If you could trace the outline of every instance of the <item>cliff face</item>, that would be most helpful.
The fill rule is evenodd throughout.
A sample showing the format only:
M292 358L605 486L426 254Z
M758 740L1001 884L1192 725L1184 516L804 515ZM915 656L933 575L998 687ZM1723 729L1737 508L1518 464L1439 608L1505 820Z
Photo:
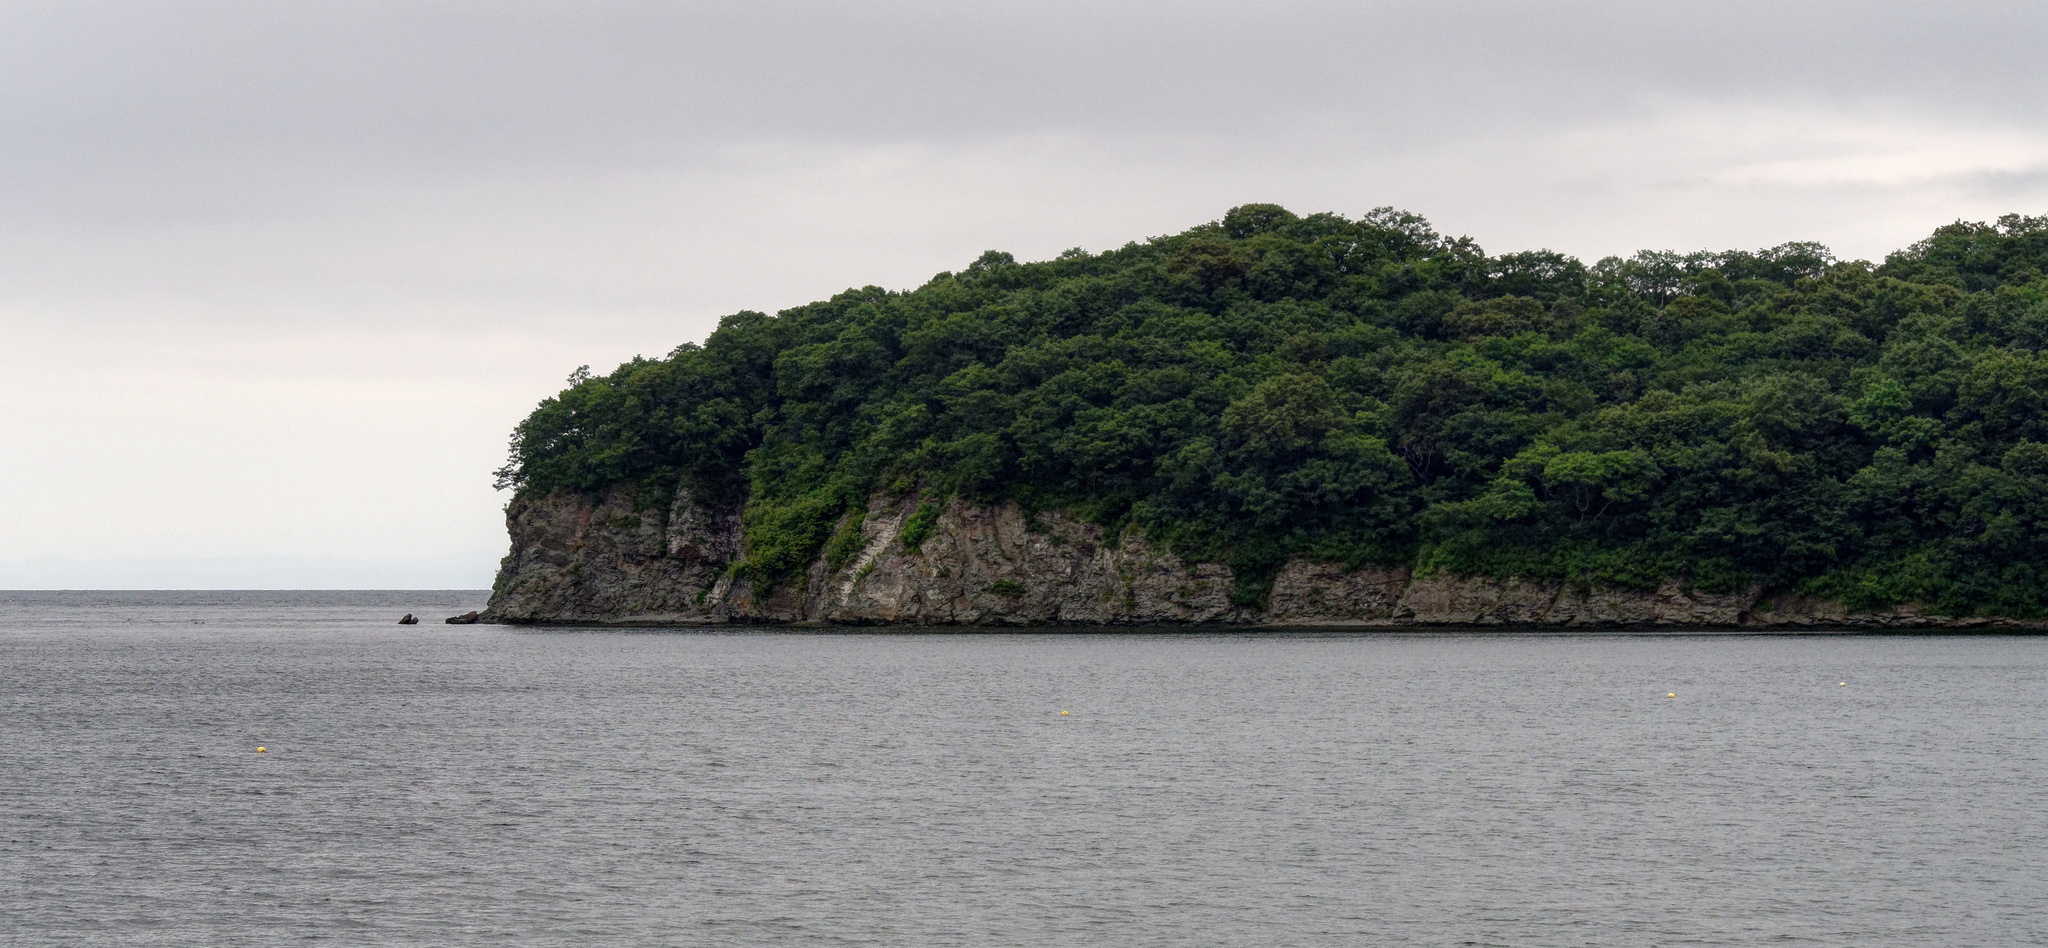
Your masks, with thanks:
M1749 591L1708 595L1673 582L1653 591L1576 587L1558 582L1445 576L1414 577L1406 568L1360 568L1296 561L1281 570L1264 610L1247 610L1231 603L1232 571L1219 564L1191 562L1150 546L1134 532L1111 538L1097 525L1046 513L1030 523L1015 506L985 506L956 501L944 509L917 550L907 549L900 535L918 500L875 497L861 522L859 552L835 566L820 558L802 578L765 591L727 575L742 546L737 508L706 503L686 490L656 498L620 486L594 498L572 492L516 497L507 512L513 550L503 561L486 616L503 622L664 624L781 623L944 625L1109 625L1208 624L1287 626L1816 627L1922 628L2015 625L2002 620L1926 616L1911 608L1857 614L1823 601Z

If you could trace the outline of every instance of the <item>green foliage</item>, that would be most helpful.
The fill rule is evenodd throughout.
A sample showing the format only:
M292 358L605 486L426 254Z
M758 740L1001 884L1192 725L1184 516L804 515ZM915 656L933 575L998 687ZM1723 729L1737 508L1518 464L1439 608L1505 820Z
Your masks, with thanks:
M1954 613L2048 614L2048 217L1954 224L1877 265L1839 262L1817 244L1689 255L1650 252L1588 264L1545 250L1489 257L1468 240L1442 237L1417 216L1383 208L1357 219L1250 204L1182 234L1029 264L995 251L906 293L865 287L775 315L736 313L704 342L594 376L583 369L518 427L499 484L530 491L595 490L613 483L676 484L743 503L743 574L768 582L799 573L821 554L837 570L857 556L866 501L876 491L925 497L900 534L916 550L951 497L1069 511L1236 571L1236 600L1254 605L1289 558L1646 585L1679 575L1714 589L1758 583L1809 590L1865 606L1912 601Z
M932 527L944 509L946 503L927 500L920 503L901 529L899 537L905 550L914 552L919 550L924 540L928 538Z
M986 592L1006 598L1017 599L1027 594L1028 590L1022 585L1016 582L1007 580L999 580L989 584L984 588Z
M864 511L854 511L843 518L826 546L825 557L827 569L832 572L837 572L852 562L861 551L863 544Z

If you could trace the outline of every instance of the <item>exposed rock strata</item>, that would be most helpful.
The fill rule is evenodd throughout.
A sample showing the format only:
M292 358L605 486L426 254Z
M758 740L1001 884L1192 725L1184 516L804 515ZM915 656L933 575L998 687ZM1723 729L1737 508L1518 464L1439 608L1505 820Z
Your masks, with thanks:
M1030 625L1449 626L1734 628L1738 627L1919 628L2019 625L2010 621L1932 616L1910 606L1879 613L1853 613L1832 602L1762 592L1701 593L1674 581L1649 591L1508 578L1413 576L1408 569L1291 562L1276 577L1265 609L1252 611L1232 604L1233 573L1224 565L1189 561L1151 546L1134 531L1108 537L1100 526L1050 513L1030 522L1018 508L954 502L938 517L918 550L906 549L900 535L918 499L875 497L861 522L859 552L833 570L821 557L802 578L764 591L732 578L728 568L742 554L738 509L704 502L686 490L655 499L620 486L595 497L568 492L515 498L507 513L513 545L502 566L485 618L505 622L650 624L780 623L1022 626Z

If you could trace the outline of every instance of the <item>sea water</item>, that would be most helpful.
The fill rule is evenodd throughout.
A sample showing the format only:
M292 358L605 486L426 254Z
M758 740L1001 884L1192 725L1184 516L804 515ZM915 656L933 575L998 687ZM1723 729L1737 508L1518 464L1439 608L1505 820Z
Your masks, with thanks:
M759 629L647 631L442 625L441 618L482 606L483 593L0 593L0 945L785 945L790 946L2019 945L2048 943L2048 639L1991 635L1664 635L1487 633L811 632Z

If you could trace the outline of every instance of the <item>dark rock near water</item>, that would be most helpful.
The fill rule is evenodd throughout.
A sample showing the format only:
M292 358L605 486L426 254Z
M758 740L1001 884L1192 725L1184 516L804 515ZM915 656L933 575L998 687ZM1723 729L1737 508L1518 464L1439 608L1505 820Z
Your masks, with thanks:
M448 624L474 624L480 621L480 613L476 611L471 611L461 615L448 618L444 621Z
M1653 589L1629 589L1542 579L1418 575L1405 566L1357 568L1296 559L1280 571L1262 608L1233 603L1234 573L1224 564L1190 561L1150 544L1135 530L1112 535L1096 524L1050 511L1030 519L1018 507L953 501L933 523L917 549L906 549L900 535L920 498L876 496L860 520L858 551L833 563L821 556L805 573L764 590L728 572L742 550L738 502L706 503L686 490L654 496L623 485L593 495L570 491L516 497L506 512L513 546L501 567L484 620L518 623L919 625L1078 626L1187 625L1332 627L1767 628L2043 628L2041 622L1943 616L1909 605L1869 612L1756 587L1709 593L1674 578Z
M397 623L401 625L410 625L417 624L419 621L413 614L407 613Z

